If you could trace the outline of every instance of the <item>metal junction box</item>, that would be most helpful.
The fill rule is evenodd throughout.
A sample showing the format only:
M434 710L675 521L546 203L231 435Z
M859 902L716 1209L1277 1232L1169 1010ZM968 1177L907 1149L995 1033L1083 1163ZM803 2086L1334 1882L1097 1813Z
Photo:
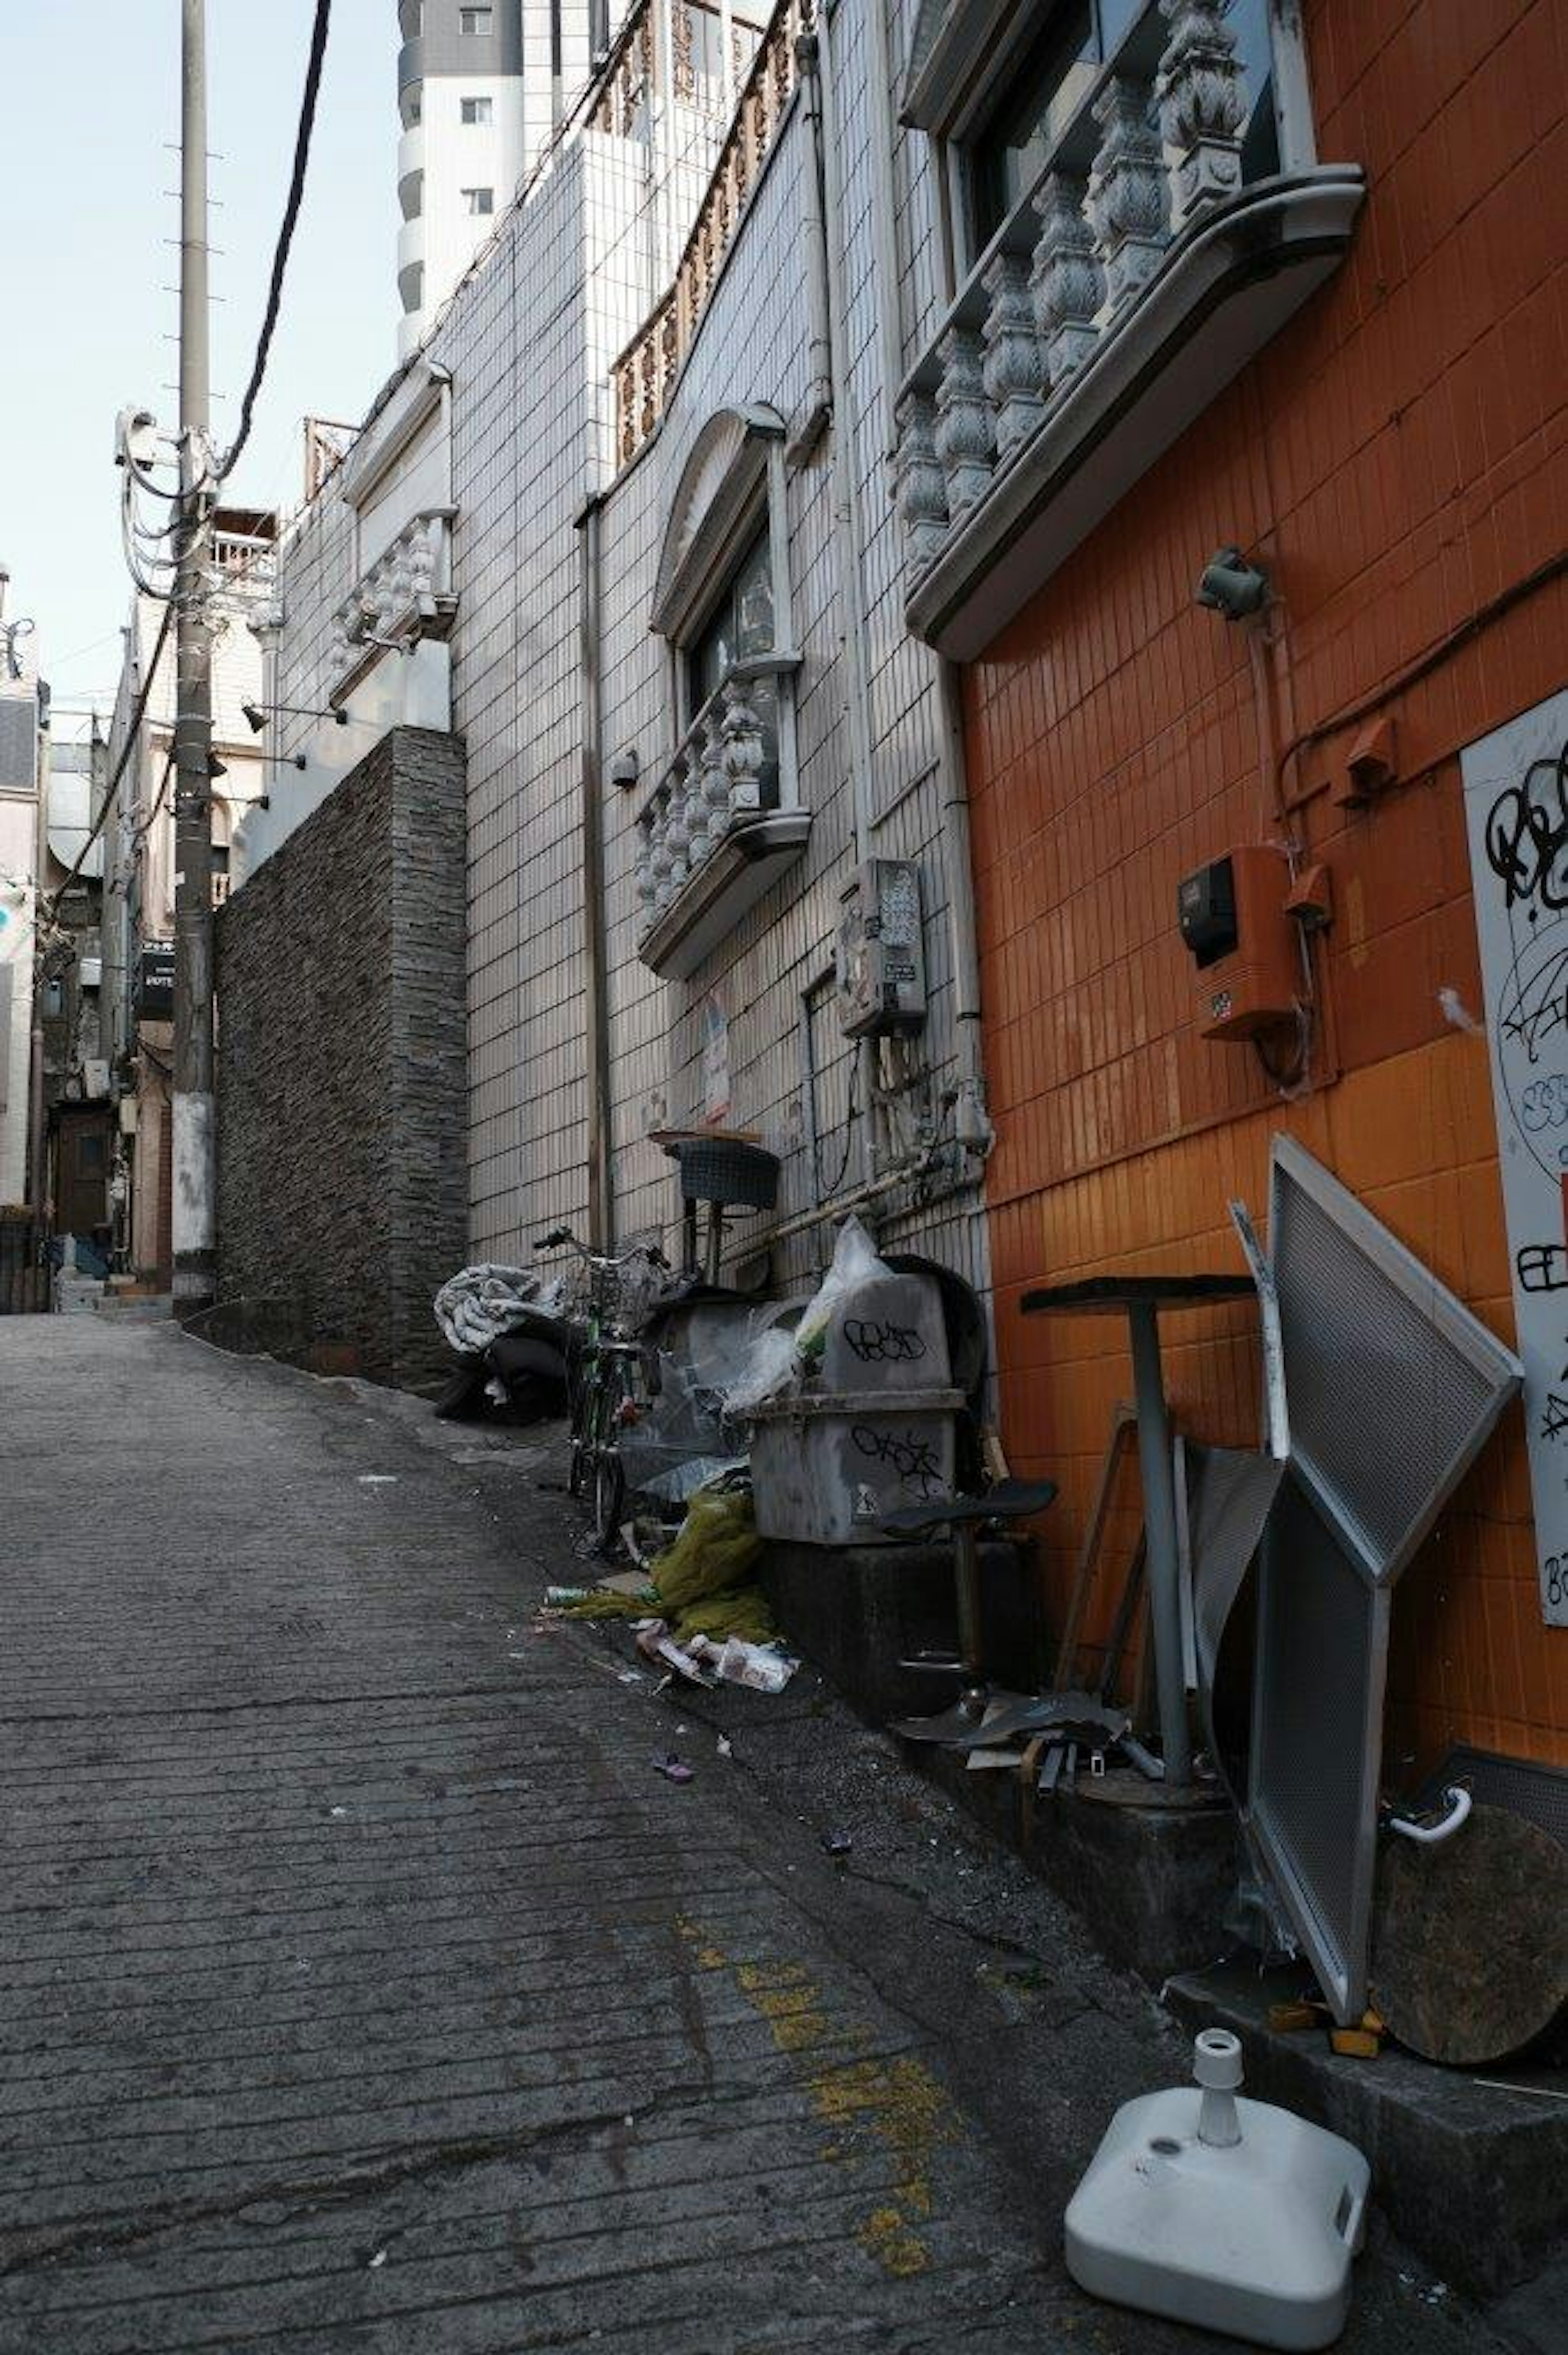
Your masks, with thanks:
M1265 845L1242 846L1181 880L1178 892L1178 916L1182 937L1201 975L1199 1020L1203 1036L1219 1040L1244 1040L1294 1018L1303 986L1298 934L1287 905L1292 878L1283 853Z
M922 1028L927 1013L919 870L913 861L879 858L863 863L839 924L837 977L842 1033L851 1038L912 1034Z

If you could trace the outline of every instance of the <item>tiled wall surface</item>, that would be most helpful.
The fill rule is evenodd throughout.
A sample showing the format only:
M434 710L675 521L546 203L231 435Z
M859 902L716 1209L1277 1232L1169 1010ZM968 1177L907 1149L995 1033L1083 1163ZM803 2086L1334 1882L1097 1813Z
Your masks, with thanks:
M714 995L728 1018L735 1118L783 1152L786 1213L860 1176L864 1109L846 1132L851 1056L830 1007L832 944L854 855L845 633L861 636L869 677L873 850L921 859L932 1014L922 1052L928 1092L938 1103L953 1071L949 932L939 852L943 799L933 658L905 636L872 239L871 60L863 0L841 0L831 28L832 85L842 112L849 413L837 425L852 453L863 588L848 597L834 535L831 436L789 478L788 514L803 797L816 814L810 851L688 982L661 982L635 956L635 815L679 733L668 651L647 618L662 538L686 453L716 409L765 401L791 421L808 388L807 250L800 231L800 176L812 167L805 115L791 112L747 213L660 431L634 464L614 478L609 366L662 295L705 182L698 169L714 131L694 119L673 139L662 181L641 141L579 135L461 287L426 351L451 374L454 543L453 718L467 749L470 1251L477 1258L527 1258L529 1238L561 1220L586 1223L586 1051L582 882L579 515L588 496L604 491L599 596L603 751L638 751L640 786L603 785L615 1223L620 1236L672 1222L678 1209L671 1167L646 1132L699 1109L700 1023ZM326 619L355 581L353 518L330 485L287 546L277 699L306 706L323 700ZM924 142L901 136L897 173L902 336L911 348L932 323ZM886 1232L904 1248L927 1248L984 1285L988 1271L977 1188L918 1208L896 1201ZM811 1168L800 1038L802 994L812 993L820 1188ZM832 1247L829 1229L794 1242L786 1264L805 1277ZM909 27L894 9L893 54L901 59ZM756 1229L745 1220L731 1238L743 1250Z
M1457 752L1564 684L1568 590L1562 581L1522 596L1387 704L1400 740L1400 786L1363 812L1338 809L1330 792L1352 732L1340 730L1284 763L1285 812L1269 806L1245 634L1192 603L1200 568L1226 541L1257 552L1283 599L1278 732L1287 743L1372 695L1560 550L1568 507L1568 425L1561 188L1568 155L1568 21L1551 0L1453 5L1310 0L1305 10L1319 155L1365 165L1372 193L1346 267L1152 472L971 671L967 717L991 1095L1000 1137L989 1175L1006 1432L1016 1460L1065 1479L1047 1535L1058 1588L1075 1546L1113 1401L1130 1382L1115 1325L1021 1318L1017 1301L1029 1283L1122 1268L1234 1266L1224 1204L1238 1193L1264 1214L1269 1133L1293 1130L1496 1329L1512 1333L1486 1046L1446 1020L1440 993L1480 1006ZM1429 1759L1457 1738L1568 1764L1568 1634L1541 1625L1521 1425L1516 1410L1396 1594L1390 1760ZM1175 929L1178 879L1235 844L1283 837L1331 868L1336 915L1317 964L1326 1037L1311 1090L1282 1103L1247 1050L1199 1037L1193 968ZM1167 1347L1178 1413L1195 1436L1243 1440L1255 1431L1256 1368L1244 1317L1172 1319Z

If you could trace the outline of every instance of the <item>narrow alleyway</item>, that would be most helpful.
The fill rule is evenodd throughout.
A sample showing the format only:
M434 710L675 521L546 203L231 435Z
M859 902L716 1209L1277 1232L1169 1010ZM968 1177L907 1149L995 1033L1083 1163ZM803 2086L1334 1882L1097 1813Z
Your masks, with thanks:
M5 1917L0 1926L0 2347L6 2355L165 2355L197 2347L438 2355L593 2348L668 2355L859 2347L895 2355L1192 2349L1206 2342L1089 2306L1065 2282L1056 2253L1061 2200L1116 2098L1178 2066L1143 1994L1103 1973L1016 1869L977 1849L898 1764L804 1675L780 1703L748 1697L757 1757L624 1676L623 1652L590 1632L535 1629L540 1585L572 1570L572 1522L544 1451L449 1433L413 1403L219 1356L168 1327L82 1319L0 1319ZM1364 2266L1350 2347L1454 2351L1497 2342L1383 2247ZM821 1851L820 1806L857 1809L874 1788L848 1878ZM673 1742L697 1769L685 1789L652 1772Z

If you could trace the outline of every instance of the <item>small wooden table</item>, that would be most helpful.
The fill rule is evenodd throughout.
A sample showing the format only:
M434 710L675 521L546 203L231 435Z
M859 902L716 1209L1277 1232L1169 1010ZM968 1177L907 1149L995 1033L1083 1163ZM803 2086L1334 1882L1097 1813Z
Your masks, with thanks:
M1125 1314L1129 1328L1145 1516L1148 1575L1160 1731L1167 1787L1185 1787L1192 1781L1183 1672L1173 1461L1169 1411L1163 1382L1158 1325L1159 1311L1202 1308L1255 1295L1251 1277L1244 1273L1109 1275L1033 1289L1022 1297L1022 1313L1067 1315Z

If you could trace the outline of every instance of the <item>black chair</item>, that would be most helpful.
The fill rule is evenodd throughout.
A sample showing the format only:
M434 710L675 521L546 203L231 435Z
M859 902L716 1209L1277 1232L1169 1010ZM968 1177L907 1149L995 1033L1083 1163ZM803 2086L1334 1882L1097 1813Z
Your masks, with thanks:
M1008 1478L980 1494L936 1498L893 1512L880 1525L885 1535L911 1538L946 1528L953 1540L958 1652L950 1655L925 1654L900 1663L912 1671L956 1675L962 1680L959 1699L951 1708L929 1718L898 1721L892 1729L905 1738L958 1744L977 1731L993 1695L986 1678L980 1603L979 1548L981 1530L1021 1523L1046 1510L1059 1491L1052 1480L1030 1482Z

